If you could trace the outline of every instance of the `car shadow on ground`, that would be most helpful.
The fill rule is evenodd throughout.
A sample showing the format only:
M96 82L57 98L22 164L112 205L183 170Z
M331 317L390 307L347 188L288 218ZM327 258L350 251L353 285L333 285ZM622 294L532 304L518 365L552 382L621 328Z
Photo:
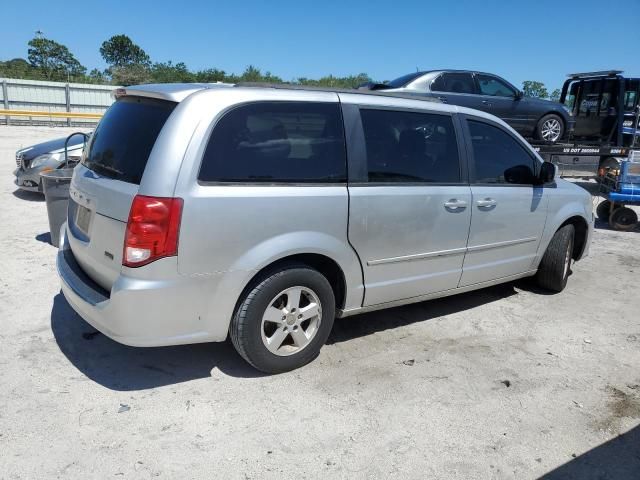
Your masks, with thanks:
M75 312L61 293L55 296L51 313L51 326L55 340L62 352L74 366L89 378L107 388L120 391L142 390L209 377L214 368L227 375L242 378L251 378L264 376L249 365L237 354L229 340L223 343L211 343L166 347L143 348L129 347L118 343L99 333ZM335 344L389 329L400 327L463 311L517 294L514 285L524 289L534 288L527 281L515 284L506 284L455 296L336 320L332 333L327 343Z
M631 430L579 456L565 464L542 476L539 480L609 480L636 479L640 478L640 426L636 426Z
M109 389L121 391L142 390L204 378L211 376L211 372L215 367L227 375L243 378L260 377L261 373L249 366L235 351L230 342L197 344L180 346L144 348L129 347L116 342L98 332L81 318L71 307L60 292L54 298L51 316L51 326L55 340L63 353L75 367L92 380Z
M406 326L414 323L427 321L440 317L473 309L479 306L506 298L518 294L516 287L527 290L537 289L528 281L520 281L516 283L508 283L470 292L394 308L386 309L339 319L335 321L333 329L327 343L332 344L343 342L391 329Z
M40 193L28 191L18 189L13 192L14 196L22 200L36 202L43 202L45 199L44 195Z

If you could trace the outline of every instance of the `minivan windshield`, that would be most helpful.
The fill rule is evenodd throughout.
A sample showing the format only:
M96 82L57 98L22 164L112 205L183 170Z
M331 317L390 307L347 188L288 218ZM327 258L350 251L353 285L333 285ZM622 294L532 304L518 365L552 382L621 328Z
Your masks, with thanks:
M175 107L177 103L152 99L136 97L123 97L115 102L107 111L96 129L89 144L86 155L82 162L86 167L101 175L130 183L139 184L152 148L159 134L167 119Z

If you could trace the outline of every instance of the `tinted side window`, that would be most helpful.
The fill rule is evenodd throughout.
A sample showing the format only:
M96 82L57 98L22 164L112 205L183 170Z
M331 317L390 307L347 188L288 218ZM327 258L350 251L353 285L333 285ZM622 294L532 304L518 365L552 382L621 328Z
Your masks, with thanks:
M618 88L618 80L605 80L602 86L602 94L600 102L599 116L607 116L610 114L615 112L609 110L617 107L618 101L617 102L619 89Z
M346 181L346 160L343 127L338 104L295 102L261 102L238 107L225 114L214 128L203 158L198 179L204 181L217 182L322 183Z
M609 95L601 95L601 84L600 79L596 81L586 81L582 83L582 88L580 94L580 98L578 106L578 116L583 117L588 117L597 115L601 107L605 107L605 112L608 107L609 101Z
M507 97L515 97L515 91L505 83L495 77L479 74L476 77L478 81L481 94L485 95Z
M564 104L569 108L571 112L574 112L575 102L579 92L580 82L571 83L566 96Z
M454 127L451 117L444 115L410 112L382 110L362 109L361 114L366 147L369 182L407 182L456 183L460 182L460 171L459 158Z
M631 80L627 79L626 82L624 98L624 110L628 112L632 112L636 104L640 87L640 81L636 80Z
M431 91L436 91L456 93L460 93L475 94L475 88L472 76L470 73L444 73L433 82L431 86Z
M476 183L489 183L534 184L534 158L511 135L496 127L480 122L468 121L471 136L475 165Z

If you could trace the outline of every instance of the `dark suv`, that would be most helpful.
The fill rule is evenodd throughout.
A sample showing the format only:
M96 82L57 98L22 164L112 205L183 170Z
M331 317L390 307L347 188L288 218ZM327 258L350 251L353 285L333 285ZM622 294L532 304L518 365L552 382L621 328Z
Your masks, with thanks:
M556 142L566 136L573 128L574 122L567 108L560 103L534 98L524 97L522 92L505 80L495 75L481 72L458 70L436 70L411 73L384 84L368 84L364 88L435 97L446 103L477 109L494 115L502 119L525 137L550 142Z

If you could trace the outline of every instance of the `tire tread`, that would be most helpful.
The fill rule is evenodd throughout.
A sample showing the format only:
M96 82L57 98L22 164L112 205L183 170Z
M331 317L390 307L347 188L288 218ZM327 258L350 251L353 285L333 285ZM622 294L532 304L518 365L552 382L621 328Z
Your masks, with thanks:
M573 225L567 224L556 231L543 256L536 275L536 279L539 285L548 290L556 292L560 292L565 288L570 270L567 272L567 276L564 276L564 268L565 254L569 242L573 247L573 242L575 233L575 229Z

